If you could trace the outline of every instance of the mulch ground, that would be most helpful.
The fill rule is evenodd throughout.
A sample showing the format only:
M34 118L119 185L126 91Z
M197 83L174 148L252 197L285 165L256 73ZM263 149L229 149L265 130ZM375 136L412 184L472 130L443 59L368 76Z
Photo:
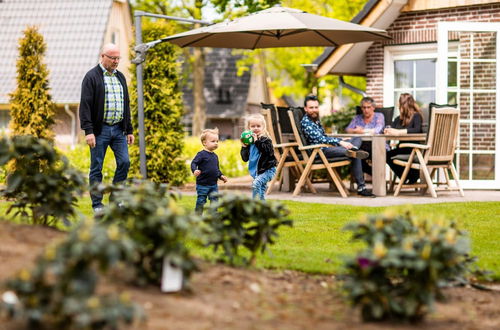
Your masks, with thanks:
M120 292L127 290L136 302L142 305L147 315L147 319L144 323L137 325L135 329L320 329L477 329L500 329L500 291L481 291L470 288L453 288L445 290L447 302L437 304L436 311L423 322L416 325L383 323L362 323L356 310L351 309L344 300L338 287L339 283L334 276L304 274L296 271L285 271L233 268L223 265L200 262L201 271L193 276L191 281L192 293L168 294L161 293L159 288L152 286L140 288L123 284L106 284L107 288ZM48 228L18 225L0 221L0 282L13 275L20 269L32 266L35 258L50 240L63 238L65 234ZM20 324L0 319L1 329L21 329Z

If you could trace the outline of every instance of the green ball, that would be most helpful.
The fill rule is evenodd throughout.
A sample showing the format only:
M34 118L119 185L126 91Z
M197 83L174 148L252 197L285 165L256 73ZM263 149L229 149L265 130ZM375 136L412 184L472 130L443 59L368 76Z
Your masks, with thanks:
M241 135L241 141L245 144L250 144L254 143L254 139L252 131L248 130L247 131L243 131Z

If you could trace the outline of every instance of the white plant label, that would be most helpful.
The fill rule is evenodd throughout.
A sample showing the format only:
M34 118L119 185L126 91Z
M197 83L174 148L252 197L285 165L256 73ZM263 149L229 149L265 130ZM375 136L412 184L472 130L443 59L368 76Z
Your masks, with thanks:
M164 257L163 262L162 275L161 288L162 292L177 292L182 289L183 275L182 271L179 267L171 266L169 257Z

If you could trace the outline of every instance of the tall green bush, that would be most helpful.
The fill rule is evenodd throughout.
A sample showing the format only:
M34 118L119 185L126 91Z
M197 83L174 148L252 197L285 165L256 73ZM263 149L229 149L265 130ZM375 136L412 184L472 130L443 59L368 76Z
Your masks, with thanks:
M54 134L50 127L54 124L55 110L55 105L52 101L49 92L49 84L48 77L49 73L46 66L43 62L46 49L46 44L42 36L38 31L37 27L27 27L24 33L24 37L19 40L19 57L17 63L17 88L10 96L11 107L10 111L11 117L10 128L13 135L31 135L48 140L53 142Z
M180 67L177 59L179 51L170 43L161 43L148 51L147 60L143 63L144 69L144 105L147 172L148 178L155 182L176 185L182 184L186 179L188 172L187 167L181 156L184 145L184 130L181 120L183 113L183 104L181 91L179 85L179 77ZM164 21L153 22L145 22L143 28L143 38L144 42L156 40L174 33L173 29ZM137 118L137 105L136 78L134 74L132 81L131 106L133 118ZM131 157L132 171L137 172L139 164L139 151L136 144L130 151ZM133 120L134 130L137 133L137 121ZM131 71L135 73L135 65Z
M0 139L0 166L13 164L12 169L7 172L6 185L0 191L1 196L13 201L7 212L15 211L14 215L28 217L33 224L55 225L61 220L67 222L68 218L76 214L76 206L78 198L82 193L85 186L85 180L82 173L70 166L68 160L56 151L51 143L43 139L38 139L32 136L16 136L11 139Z

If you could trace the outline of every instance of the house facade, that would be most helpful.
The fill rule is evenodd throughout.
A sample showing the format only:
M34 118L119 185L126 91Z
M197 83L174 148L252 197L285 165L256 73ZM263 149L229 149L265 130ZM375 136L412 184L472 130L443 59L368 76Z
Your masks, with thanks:
M234 139L239 137L244 127L244 119L247 114L260 112L261 107L260 102L269 103L270 98L266 80L262 69L255 67L238 75L238 67L237 63L243 56L239 54L234 54L232 49L222 48L207 48L205 58L206 62L205 71L204 95L206 104L206 128L219 128L220 139ZM184 89L184 105L185 113L184 124L188 129L192 120L193 108L193 93L189 83Z
M391 0L381 1L373 0L368 2L361 12L352 21L360 24L385 29L393 39L381 42L346 45L328 49L316 61L316 76L328 74L342 75L361 75L366 77L366 92L382 106L397 106L398 95L404 92L412 93L420 106L425 110L431 102L442 104L457 104L461 112L458 146L455 163L458 171L462 187L472 189L500 189L500 183L500 142L500 96L498 92L500 63L499 59L500 43L500 2L483 0Z
M18 42L27 26L37 26L47 45L47 51L44 59L49 71L50 94L57 107L56 112L56 124L54 128L56 135L56 143L61 146L71 145L77 142L77 137L80 131L78 119L78 107L80 100L81 82L86 72L99 62L100 50L105 43L115 43L120 47L122 56L118 69L129 78L128 68L130 64L129 55L129 45L133 42L132 27L132 18L129 4L127 0L1 0L0 4L0 82L0 129L8 132L9 117L9 94L16 89L16 63L18 59Z

